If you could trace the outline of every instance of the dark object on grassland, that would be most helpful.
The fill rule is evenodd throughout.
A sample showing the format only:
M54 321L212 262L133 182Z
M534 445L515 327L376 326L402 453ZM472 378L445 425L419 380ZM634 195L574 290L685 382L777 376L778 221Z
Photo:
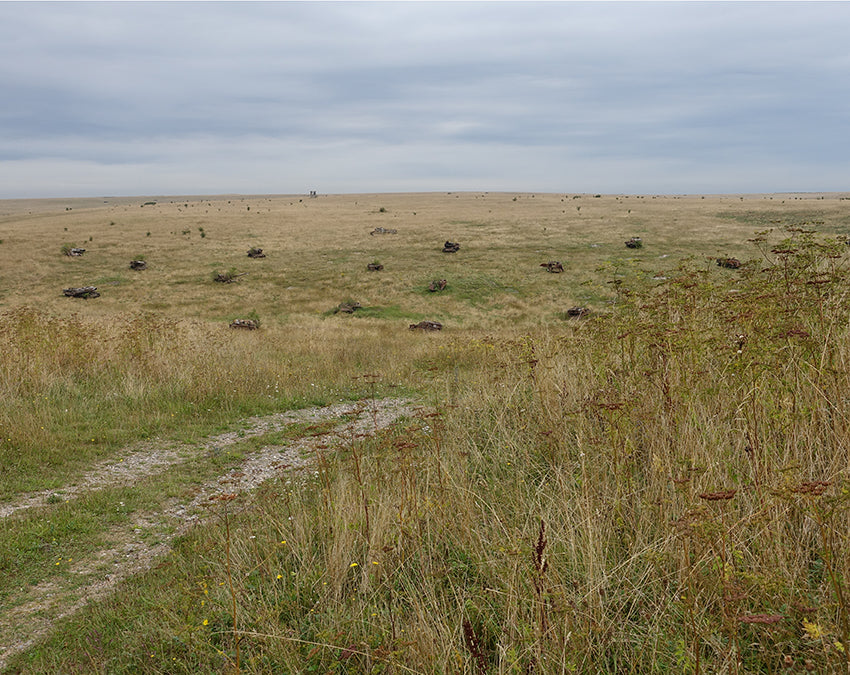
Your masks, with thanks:
M234 282L237 278L249 274L246 272L241 273L227 272L219 272L214 275L213 280L220 283L230 283Z
M266 254L264 253L262 248L257 247L253 247L247 252L248 257L253 258L265 258Z
M382 271L385 267L381 264L376 262L372 262L367 265L367 269L370 271Z
M441 279L439 280L434 280L429 284L428 291L433 292L443 291L447 286L447 279Z
M562 263L558 261L550 261L546 263L541 263L540 267L546 267L549 273L560 273L564 272L564 269Z
M443 327L441 323L434 321L421 321L416 324L410 324L409 327L410 330L437 331L441 331Z
M460 247L460 243L452 242L447 240L444 244L442 251L448 253L452 253L458 251Z
M334 309L334 313L342 313L353 314L356 310L361 308L362 306L360 302L347 301L339 304L337 308Z
M741 267L741 263L738 259L734 258L716 258L716 264L721 267L727 269L737 269Z
M625 242L626 247L632 249L642 248L642 239L639 237L632 237Z
M83 248L73 247L63 247L62 250L65 255L71 257L79 257L83 255L87 250Z
M230 324L230 328L239 328L251 330L255 330L259 328L259 324L256 320L248 319L234 319Z
M129 265L130 269L135 270L145 270L147 266L146 261L138 259L136 260L132 260Z
M100 295L95 286L88 286L84 287L63 289L63 292L66 297L74 297L86 299L99 297Z
M377 227L372 231L371 230L370 235L383 234L397 234L397 229L392 229L381 227Z
M590 312L589 308L578 306L567 309L567 316L573 318L580 318L588 315Z

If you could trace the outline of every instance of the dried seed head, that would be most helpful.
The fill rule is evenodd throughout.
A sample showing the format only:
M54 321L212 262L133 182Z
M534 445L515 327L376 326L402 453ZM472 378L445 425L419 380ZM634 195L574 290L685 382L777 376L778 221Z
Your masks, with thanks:
M482 649L478 638L471 623L468 619L464 619L462 624L465 643L476 664L478 672L483 674L487 672L488 665L486 657Z
M816 612L817 610L816 608L801 603L793 602L792 601L791 605L796 611L805 614L810 614Z
M805 482L805 481L789 489L792 493L803 494L810 494L818 496L823 494L828 486L831 485L831 481L817 481Z
M534 561L535 567L538 573L541 574L545 573L548 567L548 562L544 556L544 551L548 543L545 534L545 522L541 520L539 529L538 538L534 548Z
M711 493L702 493L698 496L702 499L709 501L714 501L729 500L737 493L737 489L730 489Z

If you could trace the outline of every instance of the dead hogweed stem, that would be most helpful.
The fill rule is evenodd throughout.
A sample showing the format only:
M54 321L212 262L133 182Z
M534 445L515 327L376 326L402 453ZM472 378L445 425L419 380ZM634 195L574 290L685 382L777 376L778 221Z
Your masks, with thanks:
M480 643L472 625L468 619L463 619L463 631L465 644L471 655L476 666L477 671L482 675L486 675L487 671L487 660L485 655L482 650Z
M544 595L545 588L544 581L545 574L548 568L548 561L545 557L544 552L548 542L545 533L545 522L541 519L539 528L537 541L533 550L533 561L535 572L533 581L534 585L536 603L539 610L538 622L539 636L540 641L546 633L548 628L548 620Z

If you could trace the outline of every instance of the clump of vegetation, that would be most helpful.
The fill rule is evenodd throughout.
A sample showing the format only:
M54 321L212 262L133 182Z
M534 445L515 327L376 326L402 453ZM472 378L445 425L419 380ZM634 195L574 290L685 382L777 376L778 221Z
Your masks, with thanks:
M78 247L74 245L70 244L63 244L61 248L61 253L66 256L71 257L80 257L85 253L86 249Z
M251 319L244 319L238 318L233 320L229 324L231 328L238 328L242 329L255 330L260 328L260 324L256 321Z
M63 294L67 297L71 297L87 299L100 297L100 294L95 286L87 286L83 287L71 287L63 289Z
M352 314L356 311L361 309L362 307L361 303L352 299L348 299L340 303L331 313L337 314L336 313Z
M248 274L247 272L237 272L235 268L231 268L226 271L217 271L213 273L213 281L221 283L233 283L239 278Z
M259 316L256 311L253 311L248 314L232 320L229 324L231 328L242 328L250 330L255 330L260 328L262 324Z
M741 266L741 262L736 258L716 258L716 264L720 267L727 269L739 269Z

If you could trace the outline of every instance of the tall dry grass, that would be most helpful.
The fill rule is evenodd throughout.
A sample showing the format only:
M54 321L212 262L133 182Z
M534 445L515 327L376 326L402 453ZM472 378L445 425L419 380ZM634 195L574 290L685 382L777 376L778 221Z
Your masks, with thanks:
M364 319L345 329L319 319L303 323L297 332L272 327L254 331L232 330L197 320L175 320L148 313L119 314L106 321L73 314L61 318L27 306L3 313L0 324L5 356L0 363L0 454L5 471L0 478L0 495L8 497L22 491L59 487L98 460L135 441L160 435L176 435L187 441L247 416L307 405L332 403L366 395L372 390L360 376L365 373L380 373L383 392L407 390L411 368L429 349L429 342L403 332L401 338L388 328Z

